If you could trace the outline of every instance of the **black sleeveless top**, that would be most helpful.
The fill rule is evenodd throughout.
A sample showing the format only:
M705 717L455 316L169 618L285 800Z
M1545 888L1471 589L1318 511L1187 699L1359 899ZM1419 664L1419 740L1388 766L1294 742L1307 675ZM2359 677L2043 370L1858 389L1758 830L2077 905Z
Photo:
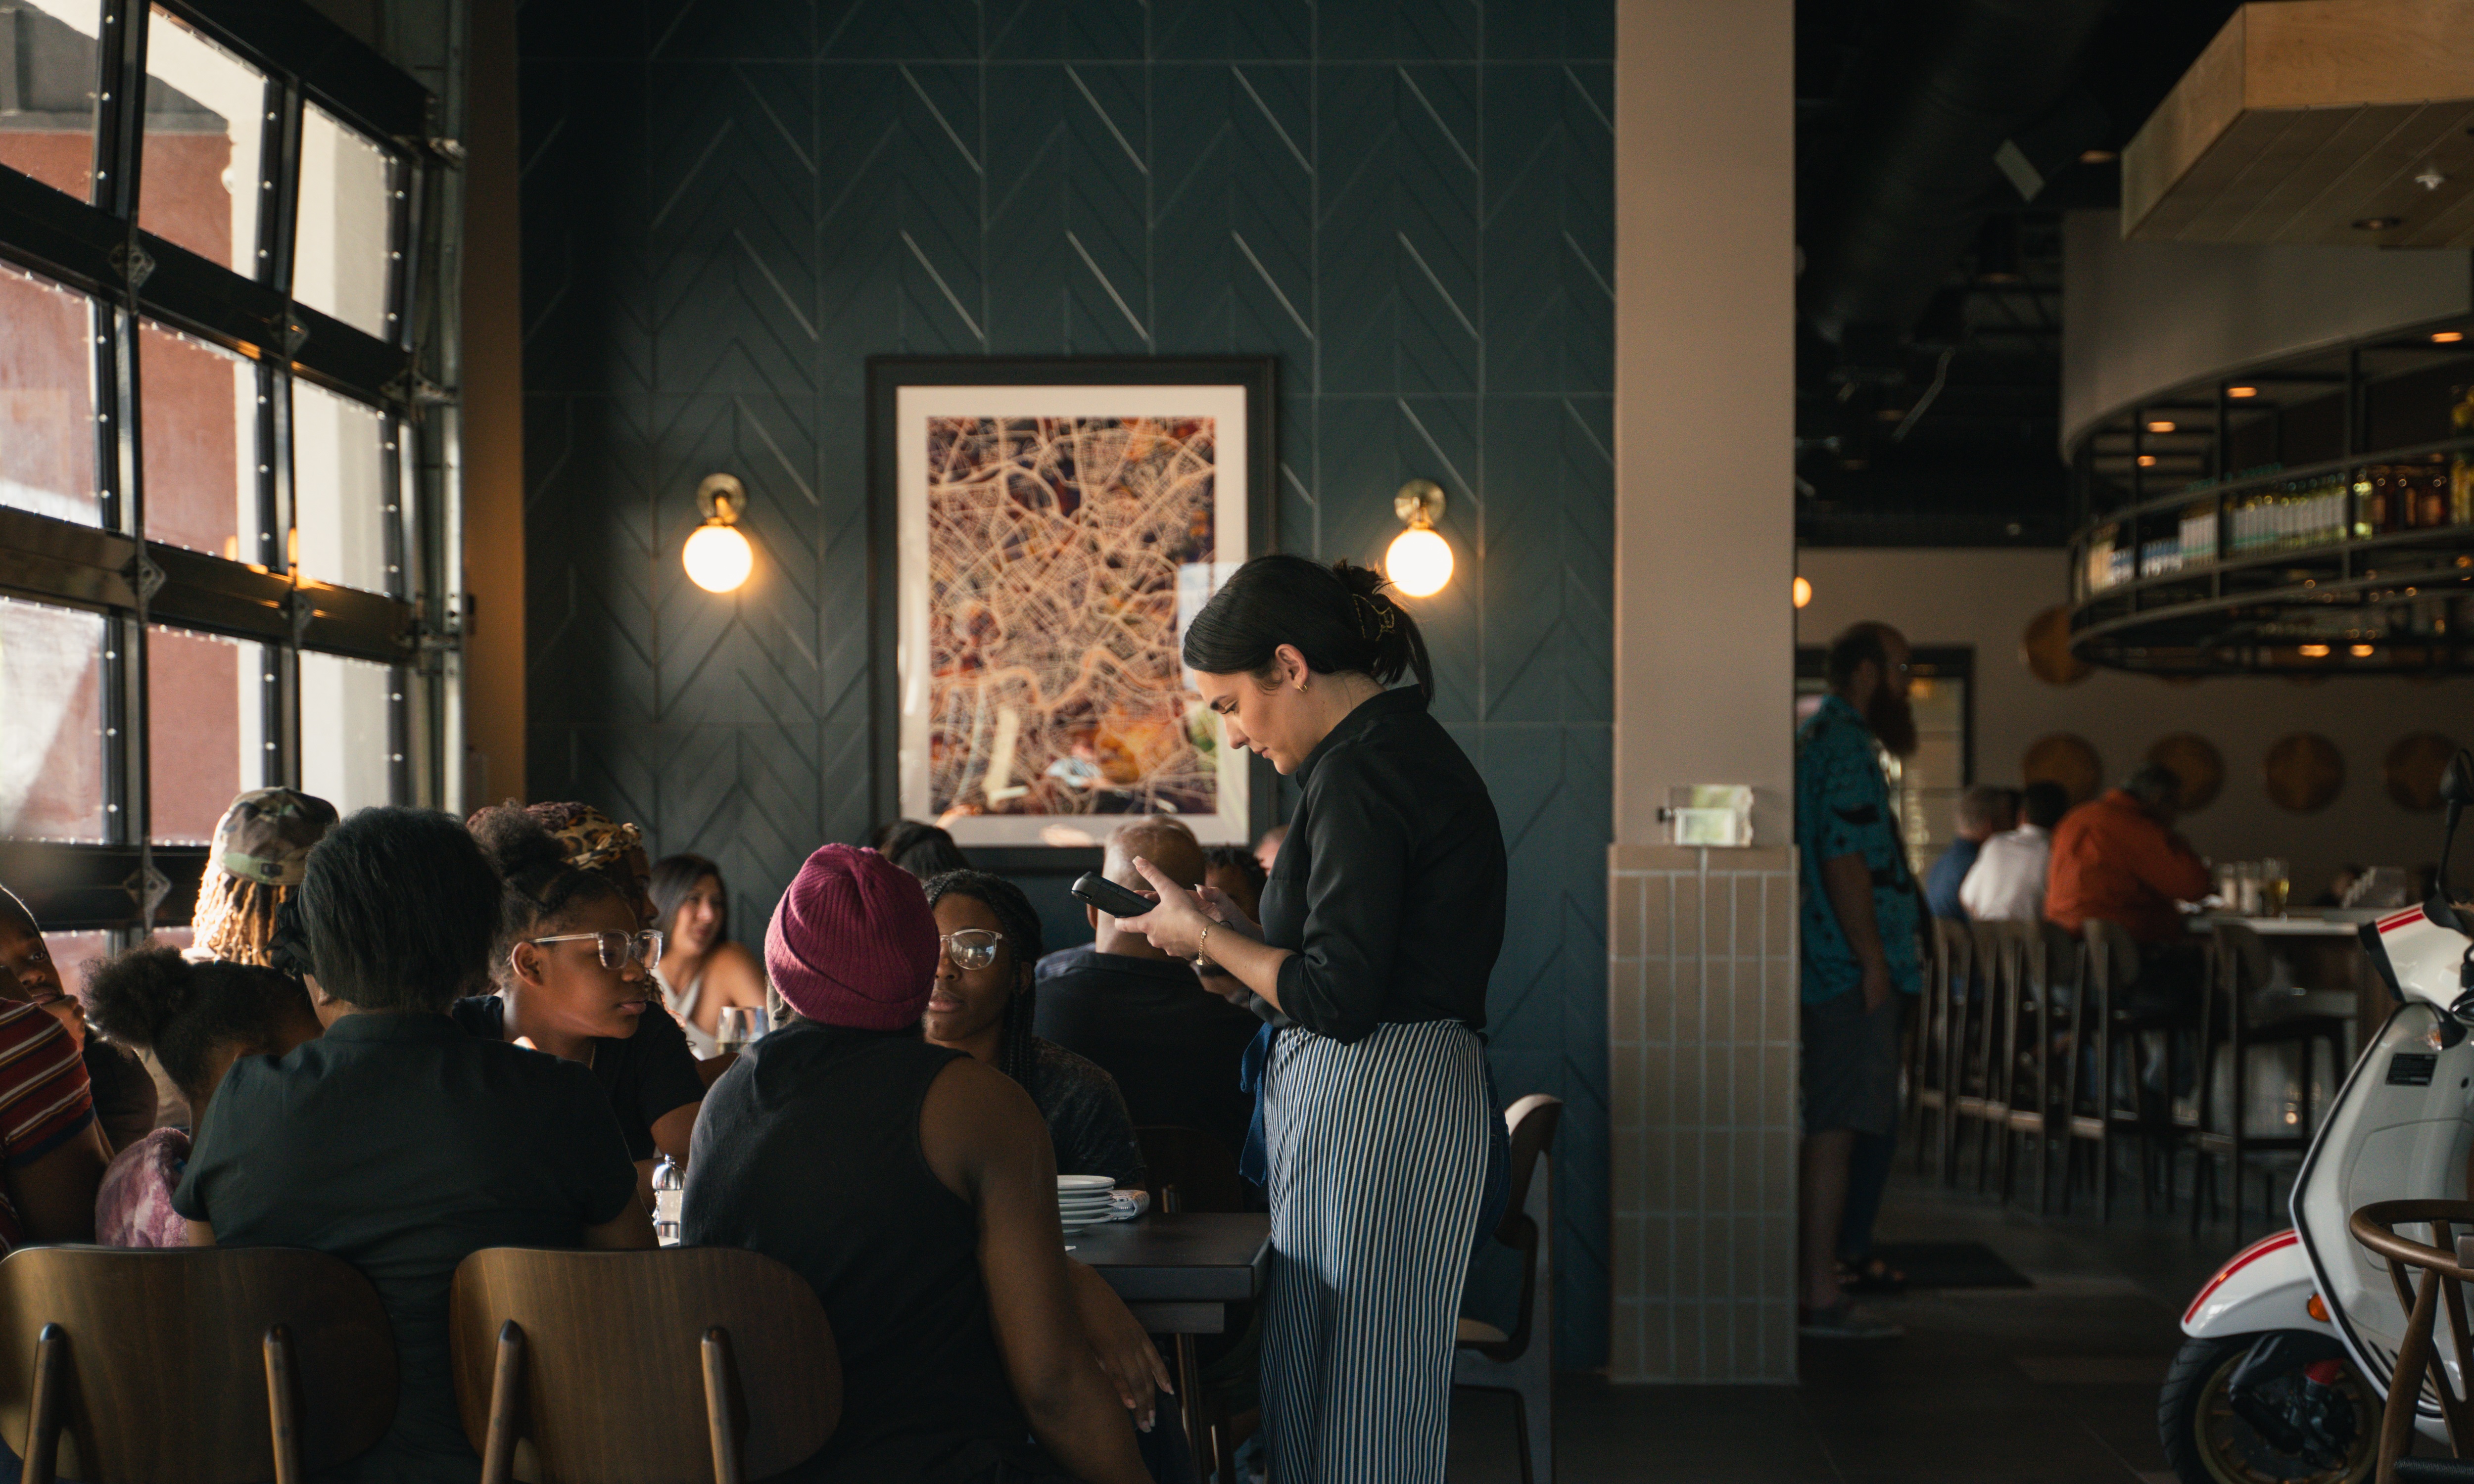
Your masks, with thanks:
M815 1288L831 1322L845 1379L841 1422L825 1448L783 1481L920 1481L934 1484L1064 1477L1033 1441L1002 1367L979 1264L976 1212L936 1179L919 1148L919 1118L930 1083L961 1053L928 1045L912 1031L870 1033L796 1020L749 1047L707 1093L694 1134L683 1211L682 1242L752 1249L794 1268Z

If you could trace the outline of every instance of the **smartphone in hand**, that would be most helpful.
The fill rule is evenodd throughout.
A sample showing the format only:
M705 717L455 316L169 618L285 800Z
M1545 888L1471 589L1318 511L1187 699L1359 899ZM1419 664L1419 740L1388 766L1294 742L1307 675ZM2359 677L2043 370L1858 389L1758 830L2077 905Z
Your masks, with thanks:
M1155 900L1119 885L1096 872L1083 874L1074 881L1070 889L1073 896L1100 911L1115 918L1130 918L1144 916L1157 905Z

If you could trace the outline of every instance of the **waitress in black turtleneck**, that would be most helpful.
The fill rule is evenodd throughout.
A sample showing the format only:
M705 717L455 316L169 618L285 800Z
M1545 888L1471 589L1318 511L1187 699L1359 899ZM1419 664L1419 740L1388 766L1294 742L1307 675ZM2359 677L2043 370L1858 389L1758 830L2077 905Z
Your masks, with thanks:
M1273 1477L1324 1483L1443 1480L1456 1316L1483 1200L1492 1117L1482 1061L1486 989L1503 936L1507 863L1496 816L1478 772L1429 711L1433 676L1417 624L1370 569L1275 554L1248 562L1190 623L1182 653L1231 745L1259 753L1299 784L1300 798L1262 897L1259 927L1217 892L1199 898L1143 862L1162 905L1121 924L1173 953L1215 962L1245 983L1278 1032L1267 1063L1263 1108L1275 1264L1264 1316L1263 1417ZM1389 688L1413 671L1415 687Z

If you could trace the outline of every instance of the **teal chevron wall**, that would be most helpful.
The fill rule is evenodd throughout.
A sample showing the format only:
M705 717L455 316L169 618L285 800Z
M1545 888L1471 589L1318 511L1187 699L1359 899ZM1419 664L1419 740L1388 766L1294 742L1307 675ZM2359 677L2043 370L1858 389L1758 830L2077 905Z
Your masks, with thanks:
M862 363L870 353L1277 353L1281 360L1279 525L1288 549L1372 560L1396 530L1390 494L1413 475L1444 485L1461 575L1422 609L1439 668L1440 712L1489 778L1513 852L1512 936L1494 980L1492 1058L1504 1094L1548 1089L1568 1099L1557 1167L1562 1359L1603 1364L1607 1302L1605 854L1611 822L1613 0L526 0L521 12L530 752L533 796L586 798L644 824L659 851L698 850L724 864L740 932L750 935L809 849L868 829ZM693 589L677 565L699 477L725 468L746 481L764 579L732 600Z

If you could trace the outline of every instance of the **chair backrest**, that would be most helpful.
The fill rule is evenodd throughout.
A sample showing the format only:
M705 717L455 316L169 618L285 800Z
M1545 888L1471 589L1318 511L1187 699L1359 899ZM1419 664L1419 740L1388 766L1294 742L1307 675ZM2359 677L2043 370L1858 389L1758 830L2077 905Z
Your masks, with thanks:
M1155 1199L1166 1208L1166 1191L1174 1186L1180 1212L1242 1212L1248 1209L1247 1184L1240 1173L1237 1157L1221 1140L1204 1132L1185 1125L1138 1126L1136 1133Z
M1952 919L1933 919L1931 923L1939 992L1946 994L1959 994L1972 975L1975 957L1975 940L1969 922Z
M1498 1240L1513 1242L1527 1207L1530 1190L1539 1162L1558 1128L1564 1101L1546 1093L1532 1093L1516 1100L1505 1112L1510 1143L1510 1188L1505 1210L1497 1231Z
M2092 917L2083 922L2081 932L2086 945L2090 983L2111 993L2115 1010L2126 1004L2122 994L2137 980L2141 965L2137 944L2120 924Z
M825 1313L813 1288L793 1270L760 1254L733 1248L689 1248L619 1253L496 1248L475 1252L456 1268L449 1302L449 1340L459 1413L473 1448L487 1455L501 1329L511 1320L521 1331L522 1366L516 1383L514 1477L542 1484L663 1484L716 1475L715 1448L708 1430L704 1340L716 1328L726 1333L735 1424L744 1478L766 1478L805 1460L824 1445L838 1420L842 1384L838 1356Z
M60 1473L121 1484L250 1484L275 1476L266 1339L271 1328L283 1327L292 1374L290 1407L301 1465L311 1472L345 1462L376 1445L393 1422L399 1388L392 1328L375 1289L357 1270L334 1257L299 1249L29 1247L0 1259L0 1427L12 1448L25 1446L34 1400L38 1342L47 1326L56 1326L68 1361L61 1373Z

